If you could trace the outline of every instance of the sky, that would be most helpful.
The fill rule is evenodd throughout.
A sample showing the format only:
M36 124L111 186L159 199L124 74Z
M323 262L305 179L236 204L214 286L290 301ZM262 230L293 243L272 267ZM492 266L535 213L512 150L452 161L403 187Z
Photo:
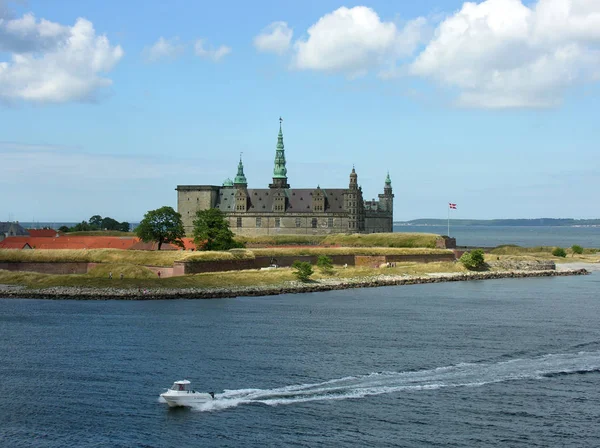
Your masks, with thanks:
M149 210L177 204L176 185L218 185L235 175L241 153L250 188L266 188L271 181L280 116L283 124L289 183L296 188L344 188L354 165L365 199L378 198L389 170L394 192L394 220L447 217L449 201L458 205L452 217L478 219L555 217L600 218L599 100L600 96L600 0L488 0L475 2L424 0L418 2L305 0L206 1L190 0L154 1L0 0L0 221L76 222L97 214L135 223Z

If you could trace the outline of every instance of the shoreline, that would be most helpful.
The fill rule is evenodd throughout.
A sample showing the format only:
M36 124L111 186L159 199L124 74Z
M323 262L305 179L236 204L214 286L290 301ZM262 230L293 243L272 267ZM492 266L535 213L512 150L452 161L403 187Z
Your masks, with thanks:
M422 276L398 275L387 275L383 274L374 276L342 279L326 279L304 283L295 281L277 285L240 287L234 288L189 288L169 289L165 288L145 289L141 293L136 289L102 288L68 287L56 287L40 289L28 289L24 286L12 285L0 285L0 298L63 300L157 300L180 299L212 299L320 292L348 289L450 282L513 278L551 277L560 276L587 275L591 272L583 268L575 269L548 270L538 271L505 271L454 273L441 273Z

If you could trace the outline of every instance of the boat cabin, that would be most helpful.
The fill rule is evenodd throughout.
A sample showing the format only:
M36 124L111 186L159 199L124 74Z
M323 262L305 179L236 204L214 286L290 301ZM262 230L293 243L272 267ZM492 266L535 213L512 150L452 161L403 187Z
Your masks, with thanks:
M188 392L190 391L190 381L186 380L182 380L178 381L175 381L172 387L171 386L171 390L177 391Z

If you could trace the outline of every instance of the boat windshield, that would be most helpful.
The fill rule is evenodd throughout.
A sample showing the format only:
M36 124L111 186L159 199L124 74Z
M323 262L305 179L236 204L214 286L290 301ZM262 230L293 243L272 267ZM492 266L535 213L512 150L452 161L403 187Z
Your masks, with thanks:
M189 384L174 383L171 389L171 390L180 391L188 391L189 389Z

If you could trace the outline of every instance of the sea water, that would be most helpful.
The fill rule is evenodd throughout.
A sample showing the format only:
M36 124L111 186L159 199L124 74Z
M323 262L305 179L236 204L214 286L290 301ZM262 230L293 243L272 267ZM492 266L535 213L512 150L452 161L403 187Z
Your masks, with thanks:
M319 293L213 300L125 301L51 301L0 298L0 447L118 446L163 447L209 446L238 447L291 446L515 446L532 447L597 446L600 438L598 385L600 381L600 271L588 276L494 280L376 288ZM190 379L195 390L217 392L214 402L192 408L172 409L159 400L159 394L175 380Z
M474 226L454 225L450 224L450 236L456 238L458 246L471 246L494 247L501 245L512 244L525 247L548 246L557 246L565 248L577 245L588 248L600 248L600 226L592 227L542 226ZM448 235L448 226L394 226L394 232L409 232L430 233Z

